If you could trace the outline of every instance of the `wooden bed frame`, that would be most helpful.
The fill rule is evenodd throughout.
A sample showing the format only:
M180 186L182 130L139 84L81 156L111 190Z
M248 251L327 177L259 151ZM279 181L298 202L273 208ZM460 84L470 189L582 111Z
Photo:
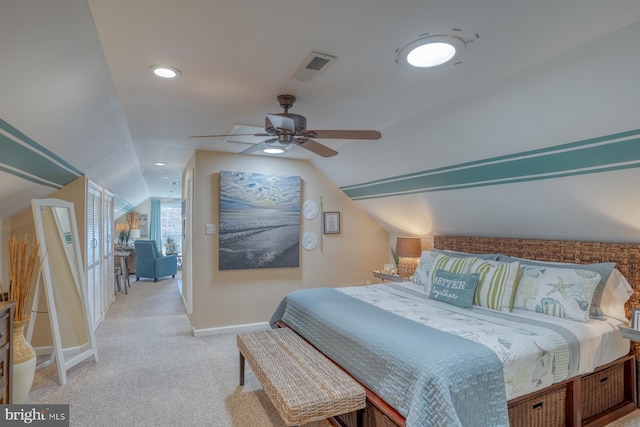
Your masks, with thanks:
M629 355L599 369L593 374L568 380L532 394L508 401L510 409L544 395L551 395L557 391L562 391L562 398L559 416L562 420L557 424L575 427L583 426L596 427L603 426L635 410L637 382L636 375L636 360L640 360L640 344L632 342L632 349ZM626 305L627 318L630 318L632 307L640 307L640 243L622 243L502 238L451 236L434 236L434 248L475 253L499 253L510 256L543 261L585 264L604 262L616 262L616 267L626 278L635 291ZM405 421L401 414L367 388L367 400L366 427L405 427ZM616 387L624 389L618 391L624 394L621 402L617 402L610 406L603 406L603 412L593 412L592 408L583 408L583 406L592 406L592 400L601 398L590 394L609 394L611 389L604 389L601 393L597 383L608 380L597 375L608 375L612 369L617 369L620 376L624 375ZM331 421L334 426L352 426L351 414L347 414ZM535 421L526 421L525 425L533 425ZM536 425L552 425L549 421ZM597 391L593 391L594 384Z

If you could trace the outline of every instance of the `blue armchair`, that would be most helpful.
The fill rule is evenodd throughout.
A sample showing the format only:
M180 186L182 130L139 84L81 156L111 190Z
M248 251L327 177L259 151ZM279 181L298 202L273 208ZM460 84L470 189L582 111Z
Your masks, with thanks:
M134 242L136 253L136 282L142 277L147 278L153 278L155 283L161 277L170 276L175 277L177 270L177 255L169 255L163 256L161 252L157 250L157 245L155 240L137 240Z

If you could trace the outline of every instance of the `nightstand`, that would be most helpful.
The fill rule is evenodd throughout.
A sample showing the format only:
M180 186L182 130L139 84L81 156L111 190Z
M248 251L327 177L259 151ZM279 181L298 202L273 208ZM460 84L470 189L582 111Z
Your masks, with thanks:
M618 326L618 328L621 332L623 337L633 341L640 341L640 330L633 329L628 327Z
M404 277L393 275L386 274L379 271L373 271L373 273L374 277L382 279L383 283L384 281L401 282L408 281L409 279L408 277Z

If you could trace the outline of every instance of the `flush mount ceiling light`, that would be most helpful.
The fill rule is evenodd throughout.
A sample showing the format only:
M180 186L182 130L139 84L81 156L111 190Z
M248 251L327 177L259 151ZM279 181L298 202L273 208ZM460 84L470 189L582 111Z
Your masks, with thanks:
M151 72L155 75L162 78L169 79L175 79L181 76L181 72L177 68L169 66L161 66L155 65L150 67Z
M467 45L475 39L464 41L466 40L457 35L447 34L430 35L428 34L422 34L420 38L407 44L403 47L396 50L396 57L395 62L421 68L433 67L451 62L455 64L459 63L459 57L464 51Z

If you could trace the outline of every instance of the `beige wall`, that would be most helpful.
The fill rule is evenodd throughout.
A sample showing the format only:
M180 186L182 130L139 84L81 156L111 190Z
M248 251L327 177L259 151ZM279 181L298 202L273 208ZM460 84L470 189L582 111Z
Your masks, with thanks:
M151 199L146 199L146 200L134 208L133 211L137 211L140 215L147 215L148 220L148 224L150 224L151 218ZM126 213L115 220L115 225L122 224L128 224L127 222Z
M280 300L289 292L303 288L362 284L370 282L373 270L378 269L389 260L388 234L325 176L308 161L284 159L261 156L250 156L197 150L187 170L194 167L193 228L193 326L196 332L223 327L264 322L268 321ZM205 223L219 225L219 196L220 174L221 170L280 175L293 175L301 177L301 202L311 199L323 204L324 211L339 211L341 215L341 233L337 235L322 235L322 213L312 220L301 219L301 234L306 231L314 231L321 238L317 249L309 252L300 248L300 268L255 269L222 271L218 270L218 235L205 235Z
M80 237L80 243L83 261L86 263L85 257L86 235L86 194L88 182L85 176L78 178L63 188L54 192L47 197L54 198L73 202L77 223L78 233ZM36 239L35 232L35 228L31 206L11 217L10 222L10 235L14 235L20 239L26 234L29 240ZM36 347L51 345L52 341L48 315L40 315L36 317L36 322L31 343ZM47 312L46 296L44 290L42 290L40 303L38 309L42 314ZM39 271L39 261L35 271Z

